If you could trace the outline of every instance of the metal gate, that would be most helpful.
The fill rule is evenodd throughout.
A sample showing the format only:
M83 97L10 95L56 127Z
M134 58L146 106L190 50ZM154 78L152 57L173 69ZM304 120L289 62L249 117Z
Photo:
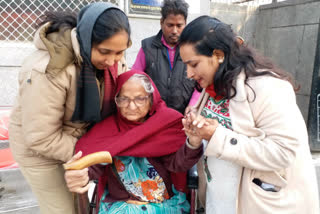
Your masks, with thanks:
M76 13L83 7L89 3L103 1L101 0L0 0L0 41L31 41L35 32L34 25L37 19L47 11L68 11ZM110 2L114 3L118 5L120 0L103 0L106 2Z

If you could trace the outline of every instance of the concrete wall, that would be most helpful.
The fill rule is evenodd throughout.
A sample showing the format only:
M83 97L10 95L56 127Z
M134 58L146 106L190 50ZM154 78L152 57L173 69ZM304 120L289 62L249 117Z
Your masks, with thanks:
M291 73L297 81L301 88L297 95L297 101L306 122L307 123L311 86L315 55L315 51L320 14L320 2L313 0L289 0L264 6L257 8L245 6L221 4L217 3L211 3L211 15L216 17L233 26L231 27L251 45L256 48L264 55L271 58L275 63L285 70Z
M144 40L143 39L154 35L157 34L160 28L160 20L158 19L152 19L134 18L130 18L130 24L132 28L132 45L126 52L126 58L128 66L131 67L134 63L139 50L141 46L141 40Z
M248 43L252 45L255 28L257 17L257 7L254 7L235 5L226 4L211 2L211 16L215 17L226 23L231 25L232 29L245 39Z
M288 71L294 76L301 88L297 94L297 101L305 119L307 121L309 107L309 103L314 65L320 14L320 1L295 0L284 3L280 3L273 5L265 6L260 8L259 15L256 25L254 36L254 45L267 56L274 60L281 67Z

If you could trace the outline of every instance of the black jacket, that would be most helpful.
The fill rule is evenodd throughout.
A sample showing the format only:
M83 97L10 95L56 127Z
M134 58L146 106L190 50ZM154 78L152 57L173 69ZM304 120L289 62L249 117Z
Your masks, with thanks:
M186 69L186 65L182 61L180 55L180 50L179 46L177 47L174 60L174 65L171 71L167 53L167 49L162 43L161 41L162 33L161 29L158 34L154 36L147 38L142 41L142 48L145 54L146 62L146 67L145 71L152 79L156 85L160 93L162 99L164 100L168 107L172 108L182 113L183 113L188 104L194 90L195 85L194 81L187 78Z

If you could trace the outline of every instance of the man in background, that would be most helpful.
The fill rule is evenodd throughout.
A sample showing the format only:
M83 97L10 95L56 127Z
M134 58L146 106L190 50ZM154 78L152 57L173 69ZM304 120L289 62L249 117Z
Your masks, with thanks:
M142 40L142 46L138 54L135 62L132 68L135 69L145 71L152 79L156 85L160 93L161 97L166 103L168 107L175 109L183 114L185 109L188 105L194 91L195 83L194 81L188 79L186 75L186 66L182 61L180 55L180 48L178 43L180 35L185 27L188 14L188 4L183 0L164 0L161 10L161 17L160 21L161 29L157 35ZM195 92L196 96L199 92Z

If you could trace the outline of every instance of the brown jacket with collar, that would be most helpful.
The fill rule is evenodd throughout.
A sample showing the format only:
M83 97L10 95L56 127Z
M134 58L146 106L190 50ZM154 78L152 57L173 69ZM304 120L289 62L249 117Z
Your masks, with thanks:
M71 122L71 118L75 107L76 96L77 86L76 88L77 76L80 71L81 60L79 44L76 38L76 29L63 31L65 32L45 34L49 26L47 23L37 31L34 38L34 43L37 49L35 52L25 59L19 74L19 91L11 115L9 125L9 135L10 147L17 162L26 166L53 164L65 162L71 158L74 152L74 146L76 142L85 132L88 124ZM119 64L118 74L127 70L123 60ZM103 100L103 84L97 80L98 86L100 90L100 100Z

